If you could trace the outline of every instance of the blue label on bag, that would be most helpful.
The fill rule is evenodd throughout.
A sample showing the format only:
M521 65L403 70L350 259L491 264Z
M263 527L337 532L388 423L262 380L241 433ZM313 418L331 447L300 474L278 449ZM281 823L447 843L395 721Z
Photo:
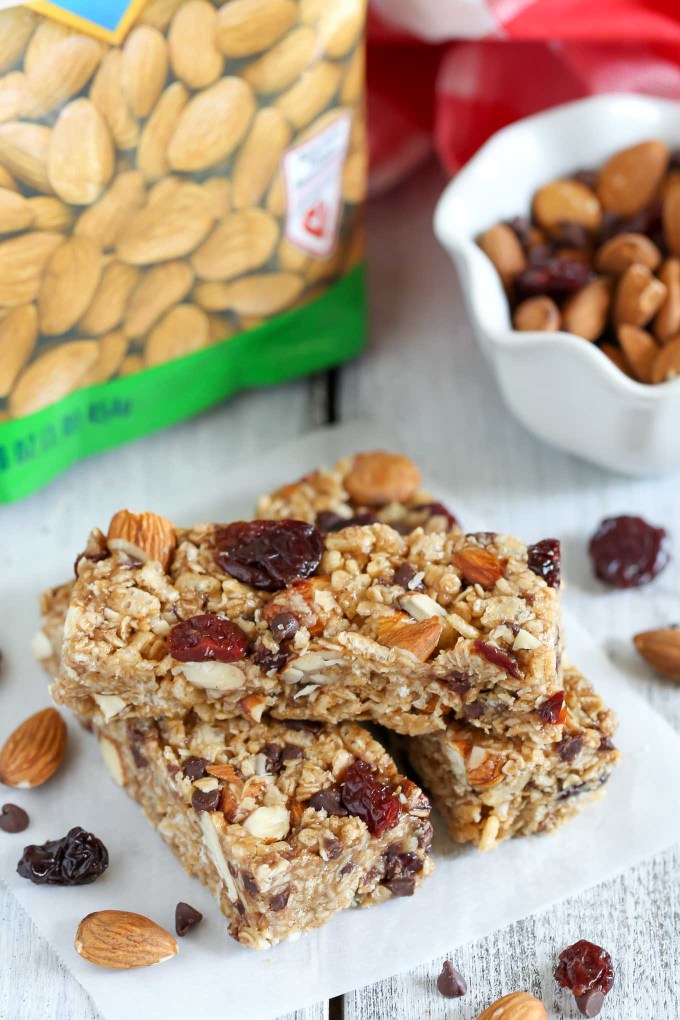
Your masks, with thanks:
M144 6L146 0L69 0L63 3L35 2L27 5L37 12L81 31L113 43L120 42Z

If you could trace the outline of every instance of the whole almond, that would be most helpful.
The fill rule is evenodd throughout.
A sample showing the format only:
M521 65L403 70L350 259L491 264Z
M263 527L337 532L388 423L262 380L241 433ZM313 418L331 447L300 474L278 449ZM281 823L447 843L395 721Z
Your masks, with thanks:
M652 377L651 381L656 384L677 378L680 374L680 336L669 341L661 347L656 356L652 369Z
M388 617L381 618L378 625L377 640L382 644L388 647L396 647L409 652L424 663L435 651L443 631L443 623L441 618L435 617L414 623L409 621L408 615L404 613L395 614L396 618Z
M182 112L168 147L167 156L171 168L180 172L193 172L205 170L227 158L240 143L246 134L255 112L255 98L249 85L239 77L226 77L193 97Z
M140 271L135 267L114 260L105 267L98 287L91 302L78 324L79 332L89 336L101 336L115 329L122 321L126 312L129 298L140 279Z
M134 28L127 38L122 51L121 84L129 106L134 116L138 118L147 118L152 111L166 83L168 72L168 54L166 40L160 31L147 25L142 25Z
M74 30L66 25L47 18L41 18L38 23L29 40L23 56L23 67L26 73L31 73L44 58L52 46L74 35Z
M42 354L28 366L19 378L10 396L9 409L14 418L25 417L57 402L80 387L98 360L98 346L96 342L87 340L63 342Z
M137 354L132 354L125 357L120 367L118 374L121 378L142 372L146 367L143 357Z
M558 331L561 326L561 314L557 305L549 296L539 295L524 300L516 307L513 313L513 322L514 328L520 331Z
M325 7L318 23L319 36L323 47L327 55L333 59L340 59L346 56L355 45L362 31L366 15L366 0L334 0L334 3Z
M477 1020L548 1020L548 1015L545 1007L539 1000L527 993L521 992L514 992L498 1000L488 1007L478 1016Z
M64 334L77 323L91 303L98 287L102 271L101 252L95 242L85 237L74 236L67 239L55 250L46 263L38 300L38 307L41 333L47 336Z
M194 281L194 274L190 265L182 261L173 261L153 268L143 276L130 298L124 322L125 333L132 339L138 339L145 336L163 314L171 308L183 301L190 291Z
M279 168L275 175L267 196L266 203L267 210L275 216L280 217L285 214L287 207L287 199L283 175Z
M209 202L211 210L216 220L222 220L232 211L231 206L231 183L229 179L222 177L214 177L204 182L202 186L203 193L207 198Z
M217 21L217 13L214 5L206 0L189 0L178 11L173 19L168 38L171 65L176 77L182 81L190 88L195 90L204 88L216 81L222 74L224 66L224 55L216 44Z
M664 301L654 319L653 326L653 331L660 343L665 343L680 332L680 259L674 257L666 260L657 274L659 279L667 288L667 293Z
M33 32L37 23L36 15L24 6L15 7L0 11L0 73L10 70L20 59Z
M632 264L619 279L614 300L613 321L616 326L625 323L641 327L646 325L658 311L665 300L667 289L651 272L645 265Z
M346 70L340 93L340 100L343 104L352 105L358 103L361 98L366 78L366 49L363 44L358 46Z
M76 235L90 238L106 250L114 246L122 230L143 204L145 194L144 181L139 171L126 171L115 178L108 189L98 201L83 211L76 224L75 231Z
M35 231L0 242L0 306L14 307L32 302L37 298L41 283L43 269L49 257L63 241L63 237L58 233Z
M32 214L34 228L39 231L62 232L70 231L74 220L74 215L72 209L60 200L51 196L38 196L26 199Z
M90 92L90 98L106 122L117 148L124 151L132 149L138 144L140 135L139 121L130 108L123 86L123 53L118 49L111 49L104 58L94 79Z
M653 337L646 331L638 327L627 324L621 324L617 330L617 336L622 349L634 376L642 383L651 383L653 367L659 348Z
M67 728L60 714L53 708L47 708L26 719L9 737L0 751L0 782L12 787L27 789L39 786L51 778L61 764L66 749L67 739Z
M662 217L664 236L670 255L680 256L680 180L674 179L667 189L663 202Z
M661 262L661 254L657 246L645 235L633 233L624 233L612 237L599 248L595 256L595 267L598 272L617 276L622 274L630 265L637 263L645 266L652 271L656 270Z
M339 87L342 75L341 67L328 61L321 61L304 71L289 89L281 94L276 101L276 107L298 131L304 128L331 102Z
M28 362L35 348L38 332L38 321L37 312L34 305L28 304L10 310L0 321L0 399L8 396L18 376Z
M675 681L680 681L680 628L674 627L667 627L639 633L633 639L638 652L645 661L660 675Z
M600 337L606 326L612 299L612 282L606 277L599 277L585 285L567 300L563 308L562 317L562 324L564 329L588 340L592 341Z
M297 6L293 0L231 0L231 2L223 5L218 12L217 33L217 44L227 57L236 58L251 56L269 49L292 27L298 16Z
M26 230L34 224L34 214L27 199L12 190L0 187L0 233L8 234Z
M27 90L26 75L22 72L12 72L0 79L0 123L14 122L22 116L26 103Z
M169 173L170 168L167 156L168 146L176 128L178 120L189 100L189 94L185 86L180 82L173 82L162 94L142 133L137 153L137 166L147 182L156 182Z
M64 201L73 205L90 205L98 199L113 175L115 164L115 151L107 124L94 104L88 99L80 98L64 107L53 129L48 158L48 170L50 182L57 195Z
M667 145L661 141L651 140L620 151L611 157L600 170L598 176L597 194L604 210L623 216L630 216L638 212L651 202L660 186L667 169L669 160L669 150Z
M126 356L129 343L128 339L122 330L116 330L102 337L98 342L98 351L97 360L82 382L83 387L106 382L117 374Z
M284 270L295 272L304 272L310 263L310 256L291 244L284 238L279 245L277 252L277 261L280 267Z
M143 562L159 562L165 571L168 567L177 543L177 538L173 523L160 515L149 512L136 513L129 510L121 510L115 514L110 523L107 536L107 542L110 550L122 552Z
M371 452L357 454L344 481L344 486L352 499L359 505L381 505L393 502L405 502L412 497L419 487L421 480L420 472L416 465L406 456L379 450Z
M284 151L290 142L291 132L289 125L283 114L273 107L267 107L257 113L248 136L236 156L232 177L232 195L234 208L238 210L251 206L258 205L269 186Z
M150 333L145 346L144 356L147 366L156 366L201 350L209 345L210 329L208 318L203 310L192 305L179 305L164 316Z
M22 110L23 117L37 120L55 111L81 92L92 77L102 57L103 47L94 39L79 34L69 36L55 43L46 50L40 59L34 62L26 74L25 100Z
M496 224L484 232L479 239L479 245L494 265L506 290L510 288L516 275L523 271L526 266L526 260L524 251L514 231L508 226L504 224Z
M365 200L367 192L368 166L368 151L360 151L346 156L342 174L342 195L345 202L351 205L360 203Z
M41 125L28 123L11 122L0 125L0 164L14 177L30 188L45 194L53 194L53 188L48 175L48 160L52 136L52 129Z
M277 221L268 213L261 209L253 208L231 214L221 221L206 240L193 254L191 262L198 277L207 280L229 280L260 267L271 258L279 239L279 227Z
M199 185L186 182L166 198L145 206L131 217L119 236L116 247L119 259L130 264L142 266L183 257L191 253L207 236L214 222L214 216L208 200Z
M504 569L502 562L494 555L487 550L472 546L461 549L453 555L452 562L467 582L471 584L477 584L486 589L491 589L503 575Z
M631 378L634 378L631 370L624 355L622 350L618 347L611 343L605 342L600 345L599 349L620 371Z
M167 28L175 14L185 0L147 0L147 2L142 8L137 19L137 23L147 25L163 31Z
M580 224L593 233L598 229L601 219L601 209L599 200L592 189L577 181L567 178L563 178L551 182L538 189L533 200L533 214L540 227L551 233L566 222Z
M317 37L314 29L304 26L295 29L261 56L243 69L242 76L259 94L270 95L278 93L292 85L312 62L317 42Z
M232 310L241 316L267 317L277 314L293 306L304 290L305 282L301 276L291 273L273 272L245 276L230 283L212 282L199 285L195 292L196 299L206 311L217 311Z
M8 172L4 166L0 165L0 187L1 187L18 192L19 189L16 182L10 173Z
M76 951L81 957L97 965L114 969L127 969L150 966L167 961L178 953L177 941L167 931L143 915L121 910L103 910L87 915L79 924L74 943Z

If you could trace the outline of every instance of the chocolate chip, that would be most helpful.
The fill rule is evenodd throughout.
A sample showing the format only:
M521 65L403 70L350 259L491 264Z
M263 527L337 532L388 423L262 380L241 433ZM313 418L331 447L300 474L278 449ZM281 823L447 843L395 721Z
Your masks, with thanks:
M245 907L243 903L240 899L237 899L234 904L235 907L239 915L243 916L246 912Z
M580 736L565 736L556 746L556 751L561 760L565 762L572 762L580 753L583 746L583 738Z
M572 179L594 190L597 188L598 180L598 176L597 172L591 170L583 169L571 175Z
M575 1001L580 1013L587 1018L591 1018L596 1017L600 1013L605 1000L605 995L596 988L583 995L579 996L575 996Z
M464 672L453 670L439 677L440 682L444 684L455 693L462 695L466 693L471 688L471 682L469 676Z
M355 865L352 861L348 861L339 871L339 876L344 876L350 873L354 870Z
M29 826L29 816L22 808L14 804L9 803L2 806L0 813L0 830L12 834L18 833L23 831Z
M281 759L282 749L281 745L274 743L270 743L263 746L262 753L265 757L265 768L267 772L272 775L277 775L281 768Z
M412 896L415 891L415 878L406 876L385 881L384 884L395 898Z
M397 569L394 574L393 583L402 587L408 589L409 584L416 575L416 570L407 562L403 562Z
M278 673L286 666L290 657L290 653L288 649L285 645L280 646L276 651L272 651L263 643L258 641L255 646L253 654L253 660L266 674L273 670Z
M288 761L298 759L303 757L303 750L298 745L290 744L286 744L282 750L281 755L281 762L282 764Z
M244 869L241 873L241 877L245 890L252 896L258 895L260 891L252 873Z
M323 532L328 532L334 530L338 524L342 525L343 519L338 514L331 511L321 511L316 518L316 525L319 530Z
M337 859L342 852L342 844L338 839L331 835L327 835L324 839L323 844L323 848L328 859L333 860Z
M206 759L198 757L190 757L184 761L182 768L186 776L193 780L203 778L207 775L207 766L211 763Z
M144 754L140 745L144 745L145 735L144 731L130 721L127 725L127 732L130 750L134 763L137 768L143 768L148 766L148 761Z
M269 907L274 912L278 912L282 910L287 906L290 894L290 886L281 892L274 895L269 901Z
M526 247L529 245L532 233L532 226L530 221L527 217L521 216L516 216L511 219L506 221L506 225L510 227L513 231L522 245Z
M557 232L551 237L552 243L554 248L568 248L581 249L586 248L589 244L589 234L586 228L581 224L570 221L561 221L558 225Z
M455 969L450 961L446 960L443 965L442 970L437 979L437 987L439 991L443 996L453 998L460 997L466 994L467 990L467 983L460 973Z
M400 852L400 846L388 848L385 857L385 876L388 881L394 879L413 875L421 871L423 866L423 862L415 853L409 852Z
M296 731L304 731L314 734L318 734L323 728L324 723L310 720L300 720L295 719L291 720L284 720L285 725L290 729Z
M473 702L464 706L463 710L465 718L469 720L477 719L481 717L484 711L483 705L479 702Z
M203 915L188 904L180 901L177 904L175 911L175 928L176 932L179 937L184 937L203 919Z
M611 751L615 750L615 746L611 738L606 736L601 739L598 751Z
M329 816L346 816L348 813L342 803L340 790L332 787L329 787L316 793L309 799L309 806L318 811L325 810Z
M280 612L274 616L269 625L271 633L275 640L280 643L292 639L296 633L299 627L298 621L292 613L288 612Z
M209 792L205 792L198 789L195 789L192 795L192 805L197 812L208 811L214 811L218 810L220 801L221 793L219 788Z

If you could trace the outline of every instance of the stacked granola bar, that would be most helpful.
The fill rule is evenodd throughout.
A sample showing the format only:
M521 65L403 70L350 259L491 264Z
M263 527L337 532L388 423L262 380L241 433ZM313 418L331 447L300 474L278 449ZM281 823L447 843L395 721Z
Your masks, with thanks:
M259 949L321 924L342 908L412 894L432 869L428 799L358 722L377 722L398 735L455 838L487 849L508 836L554 828L568 818L606 781L618 755L611 742L615 719L575 668L562 668L558 545L551 541L531 545L491 532L466 535L446 508L421 491L419 469L406 457L378 452L358 455L261 498L255 521L179 528L156 514L121 511L104 534L94 530L77 562L77 579L42 596L43 625L34 649L55 677L53 696L94 727L111 774L131 794L186 867L213 890L237 940Z

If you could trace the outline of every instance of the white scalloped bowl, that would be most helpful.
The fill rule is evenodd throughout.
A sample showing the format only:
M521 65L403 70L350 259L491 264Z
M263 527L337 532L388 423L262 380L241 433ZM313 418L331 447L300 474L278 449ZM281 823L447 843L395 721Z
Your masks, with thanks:
M495 267L474 241L481 231L498 221L529 212L535 189L550 180L580 168L597 168L615 151L649 138L663 138L673 147L680 147L680 103L631 95L612 95L586 98L519 121L495 134L445 188L435 214L435 233L458 269L470 316L480 343L491 364L508 407L529 430L550 444L612 470L641 475L680 469L680 377L656 386L642 385L623 374L595 346L571 333L519 332L512 329L509 306Z

